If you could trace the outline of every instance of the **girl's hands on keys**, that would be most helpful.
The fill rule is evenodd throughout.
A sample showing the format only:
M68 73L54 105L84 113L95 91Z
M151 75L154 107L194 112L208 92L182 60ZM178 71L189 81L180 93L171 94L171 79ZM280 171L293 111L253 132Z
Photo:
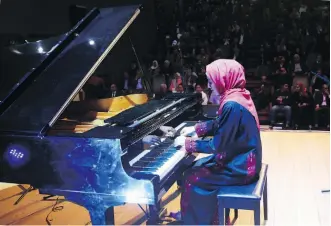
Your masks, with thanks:
M149 145L160 144L161 142L160 138L157 136L153 135L149 135L143 138L143 143Z
M180 146L184 146L185 144L186 137L182 136L177 137L174 141L174 146L176 147Z
M189 126L191 127L186 127L181 130L180 135L182 136L186 136L193 135L195 132L195 127L193 126Z

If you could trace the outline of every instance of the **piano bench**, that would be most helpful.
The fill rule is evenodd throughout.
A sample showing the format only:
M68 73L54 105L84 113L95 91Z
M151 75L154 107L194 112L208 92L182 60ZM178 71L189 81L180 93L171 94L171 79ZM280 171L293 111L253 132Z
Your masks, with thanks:
M235 210L235 215L234 222L238 217L238 209L253 210L254 212L254 225L260 225L260 206L261 198L263 195L264 220L268 220L268 209L267 186L267 175L268 165L263 163L258 181L248 185L238 186L222 186L217 196L218 200L218 213L219 221L220 225L224 225L225 219L228 220L229 218L230 208ZM225 210L225 216L223 215Z

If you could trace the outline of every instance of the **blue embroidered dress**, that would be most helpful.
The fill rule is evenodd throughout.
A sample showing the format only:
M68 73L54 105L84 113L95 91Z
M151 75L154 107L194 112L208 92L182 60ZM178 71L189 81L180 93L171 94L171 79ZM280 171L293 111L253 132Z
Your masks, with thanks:
M184 183L181 201L181 213L182 219L185 225L201 225L218 224L217 219L217 194L221 186L230 185L241 185L251 183L257 179L261 168L262 160L262 149L259 129L252 114L245 108L236 102L230 101L223 106L222 113L217 119L200 123L195 126L196 132L199 136L214 136L210 140L197 140L190 138L186 138L185 147L187 152L209 153L213 155L198 160L191 168L184 172Z

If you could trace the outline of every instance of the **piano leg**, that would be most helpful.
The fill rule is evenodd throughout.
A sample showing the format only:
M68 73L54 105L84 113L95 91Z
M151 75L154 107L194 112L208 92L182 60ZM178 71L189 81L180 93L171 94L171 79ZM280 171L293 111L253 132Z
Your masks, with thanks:
M115 207L104 208L100 208L96 206L95 207L87 208L86 208L89 212L91 220L92 225L115 225L114 208Z
M162 218L166 215L166 210L165 208L161 208L160 202L158 202L154 205L150 205L148 206L149 212L148 220L147 221L147 225L156 225L162 222Z

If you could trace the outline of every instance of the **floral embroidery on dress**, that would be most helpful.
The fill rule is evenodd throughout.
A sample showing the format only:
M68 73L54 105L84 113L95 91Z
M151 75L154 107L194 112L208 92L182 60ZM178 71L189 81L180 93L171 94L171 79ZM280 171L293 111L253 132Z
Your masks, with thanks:
M219 166L223 167L224 165L224 161L226 157L226 152L222 152L218 153L215 157L215 160L218 166Z
M207 134L208 130L208 127L206 122L200 122L202 123L197 123L195 126L195 131L198 136L198 137L205 136L203 135Z
M197 150L197 143L196 145L195 139L190 138L186 138L185 143L185 148L186 152L191 153L196 152Z
M247 174L246 181L248 182L253 178L255 177L256 173L256 157L255 153L252 152L248 154L247 158L246 162L247 160Z

